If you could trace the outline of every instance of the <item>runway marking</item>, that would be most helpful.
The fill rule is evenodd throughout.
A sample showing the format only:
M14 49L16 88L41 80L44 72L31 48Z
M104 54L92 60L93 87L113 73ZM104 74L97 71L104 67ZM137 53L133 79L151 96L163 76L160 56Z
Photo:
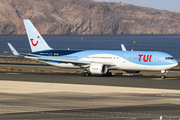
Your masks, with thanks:
M21 73L4 73L7 74L23 74Z
M30 82L16 81L0 80L0 85L1 83L0 89L1 93L20 93L25 94L34 93L53 92L68 92L87 93L131 93L150 94L162 94L160 93L179 94L180 92L180 90L164 89L147 88L129 87L123 87L111 86L93 85L72 84L58 83L52 83L34 82Z
M49 92L53 92L55 91L47 90L32 90L24 89L18 88L20 89L16 88L2 88L4 87L0 88L0 90L3 89L4 90L11 91L15 90L16 91L23 91L28 93L31 92L35 92L44 93ZM1 82L0 81L0 83L1 83ZM1 90L1 92L2 92L2 91Z
M37 113L48 114L54 114L65 115L80 116L89 116L94 117L109 118L141 118L145 116L147 117L145 118L153 118L151 117L158 118L159 116L163 116L167 118L178 118L179 116L164 115L160 114L152 114L146 113L148 114L142 113L132 113L116 112L109 112L97 111L81 110L70 110L68 111L61 111L55 112L57 111L47 112L39 112Z
M179 78L164 78L166 79L158 78L152 78L150 79L157 80L162 80L160 81L167 80L175 80Z
M45 111L49 111L62 110L62 109L53 108L49 108L37 107L21 106L6 105L0 105L0 114L9 113L19 113L30 112Z
M48 108L41 107L37 107L25 106L21 106L7 105L0 105L0 107L5 107L5 108L9 107L20 108L26 108L37 109L50 110L54 109L55 110L62 110L62 109Z
M1 114L8 113L17 113L17 114L26 112L30 112L40 114L52 114L56 115L75 116L82 116L87 117L87 116L91 117L108 118L130 118L128 119L142 118L146 117L147 118L153 118L151 117L158 118L160 116L162 116L166 118L178 118L179 116L164 115L160 114L152 114L146 113L148 114L142 113L134 113L116 112L109 112L103 111L79 110L63 110L57 109L57 110L53 108L46 108L36 107L20 106L2 105L0 105L0 111ZM27 108L33 108L33 110L29 109ZM1 107L5 108L6 109L1 109L3 108ZM3 111L2 113L1 110Z

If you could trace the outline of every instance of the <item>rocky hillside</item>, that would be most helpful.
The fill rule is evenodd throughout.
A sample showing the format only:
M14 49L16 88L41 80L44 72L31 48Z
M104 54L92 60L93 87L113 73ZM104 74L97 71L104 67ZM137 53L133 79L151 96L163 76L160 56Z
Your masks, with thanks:
M56 35L116 35L139 34L180 34L180 13L176 13L167 11L141 7L136 6L119 2L97 2L90 0L0 0L0 35L21 35L26 34L22 19L30 19L35 26L41 34Z

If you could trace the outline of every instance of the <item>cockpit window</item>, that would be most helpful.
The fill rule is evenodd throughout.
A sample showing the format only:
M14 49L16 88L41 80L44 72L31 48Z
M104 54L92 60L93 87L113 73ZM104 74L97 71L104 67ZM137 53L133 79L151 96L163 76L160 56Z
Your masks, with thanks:
M166 60L175 59L173 57L167 57L165 58Z

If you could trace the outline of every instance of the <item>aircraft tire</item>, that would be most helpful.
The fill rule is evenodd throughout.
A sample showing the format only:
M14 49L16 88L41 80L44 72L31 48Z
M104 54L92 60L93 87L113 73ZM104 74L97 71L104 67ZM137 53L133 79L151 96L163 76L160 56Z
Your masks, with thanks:
M91 76L91 73L85 73L85 75L86 77Z
M88 76L91 76L93 74L89 73L88 72Z
M108 76L112 76L112 73L110 72L109 71Z
M162 79L165 79L167 77L164 75L162 75Z
M87 73L85 73L85 76L88 77L90 75Z
M104 75L107 76L112 76L112 73L110 72L108 72Z
M87 76L85 77L91 76L91 73L86 72L82 72L81 75L82 76Z
M85 73L83 72L82 71L81 76L85 76Z

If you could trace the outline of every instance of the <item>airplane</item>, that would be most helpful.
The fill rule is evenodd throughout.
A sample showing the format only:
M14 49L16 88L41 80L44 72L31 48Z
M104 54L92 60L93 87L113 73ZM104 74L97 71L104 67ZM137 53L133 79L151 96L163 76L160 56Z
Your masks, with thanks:
M32 53L28 53L26 54L22 53L18 53L13 46L9 43L8 44L13 54L17 56L24 56L24 58L26 58L36 60L50 65L59 67L64 68L73 68L82 69L85 71L81 73L82 76L99 75L110 76L113 74L109 71L111 70L120 70L125 71L128 73L138 73L142 71L161 71L163 80L166 76L167 70L171 69L178 65L178 62L169 54L163 52L149 51L127 51L124 45L122 44L121 43L122 50L69 50L71 49L64 50L60 50L52 49L46 42L31 22L31 21L27 19L23 19L26 30L30 46Z

